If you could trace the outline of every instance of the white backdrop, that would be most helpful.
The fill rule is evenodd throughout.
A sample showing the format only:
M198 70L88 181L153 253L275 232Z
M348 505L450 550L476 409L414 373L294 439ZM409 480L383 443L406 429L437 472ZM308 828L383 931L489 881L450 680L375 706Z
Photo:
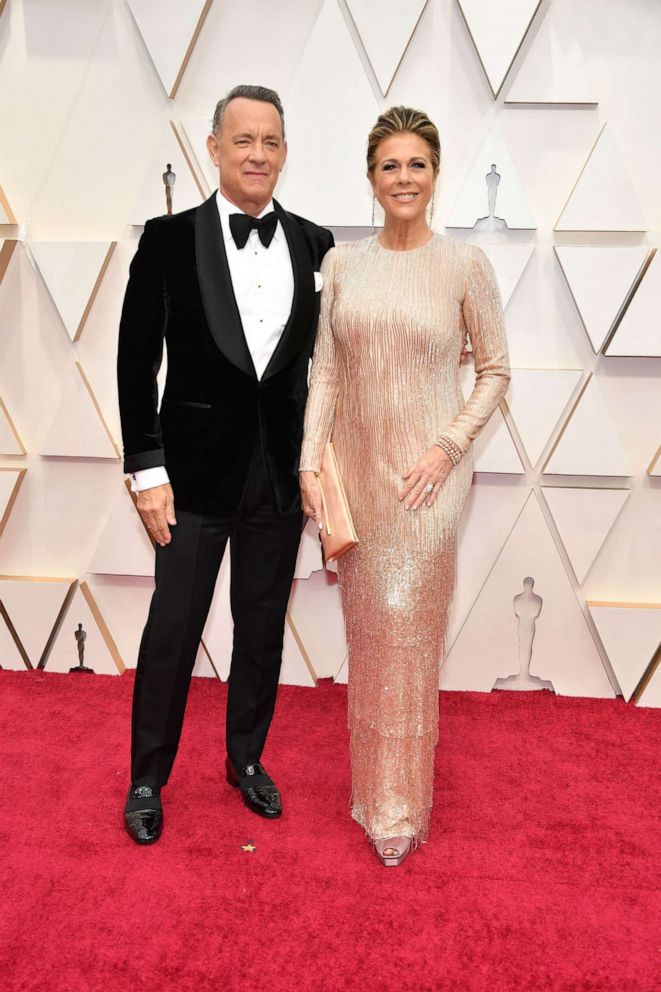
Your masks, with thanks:
M176 173L175 210L197 203L213 186L202 145L216 100L238 81L276 87L285 103L290 158L277 194L285 206L333 228L338 241L369 234L371 203L364 171L365 139L378 110L399 102L424 108L439 126L444 153L433 224L439 231L482 244L494 263L505 302L513 372L509 395L476 447L476 477L461 530L457 591L441 687L487 691L519 666L514 598L529 575L542 599L530 669L561 693L602 696L618 693L641 705L661 705L661 669L654 662L661 636L661 261L656 254L661 228L658 164L661 159L661 6L654 0L492 0L252 0L9 0L0 14L0 471L0 666L65 670L78 661L73 632L80 621L87 632L86 659L98 672L114 673L134 664L151 588L152 553L123 482L114 371L118 318L130 260L145 217L166 210L161 175L169 161ZM314 535L305 534L290 607L283 680L313 686L318 677L346 678L346 652L335 575L322 572ZM224 567L196 672L226 678L231 634ZM496 211L509 227L472 229L487 214L485 176L494 161L501 176Z

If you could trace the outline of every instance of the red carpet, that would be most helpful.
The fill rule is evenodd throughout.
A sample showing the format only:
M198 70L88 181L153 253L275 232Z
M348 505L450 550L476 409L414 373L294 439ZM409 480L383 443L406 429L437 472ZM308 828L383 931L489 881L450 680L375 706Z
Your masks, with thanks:
M277 823L263 822L248 812L222 779L225 686L205 680L194 681L182 750L165 794L166 830L155 847L136 848L122 829L121 812L126 793L131 678L1 672L0 681L2 751L0 988L5 992L161 992L289 990L296 992L521 992L653 992L661 989L661 791L659 769L661 713L611 701L556 698L545 693L443 693L432 838L399 869L383 869L347 812L349 784L344 691L341 687L283 688L265 762L284 792L285 816ZM250 840L257 846L253 854L240 850Z

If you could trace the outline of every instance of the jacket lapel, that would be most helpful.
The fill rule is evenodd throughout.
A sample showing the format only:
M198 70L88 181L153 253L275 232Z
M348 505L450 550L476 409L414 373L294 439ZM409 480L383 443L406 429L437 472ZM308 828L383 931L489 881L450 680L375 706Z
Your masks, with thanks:
M310 254L298 224L294 223L278 202L274 200L274 208L285 234L289 249L292 264L294 283L294 294L292 308L289 318L262 378L267 379L285 367L302 346L314 320L315 310L314 271Z
M198 278L206 319L217 346L227 359L251 377L256 379L256 372L245 337L241 319L233 288L215 196L214 194L197 208L195 224L196 259Z

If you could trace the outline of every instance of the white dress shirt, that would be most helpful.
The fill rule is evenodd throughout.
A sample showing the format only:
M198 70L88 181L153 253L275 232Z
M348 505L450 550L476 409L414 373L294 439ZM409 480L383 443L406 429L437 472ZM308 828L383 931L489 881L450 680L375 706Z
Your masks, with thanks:
M285 233L279 220L269 249L264 247L256 230L251 230L245 246L239 249L233 239L228 218L233 213L242 213L218 190L216 199L231 278L246 340L258 379L262 378L290 315L293 303L294 283L292 264ZM131 477L132 491L140 491L167 483L169 478L164 465L134 472ZM260 218L274 209L271 200L259 215Z

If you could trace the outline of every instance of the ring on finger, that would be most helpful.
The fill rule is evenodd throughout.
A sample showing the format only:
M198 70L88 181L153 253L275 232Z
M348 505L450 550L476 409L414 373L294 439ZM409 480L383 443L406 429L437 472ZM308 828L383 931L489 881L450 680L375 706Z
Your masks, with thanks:
M430 493L432 492L434 488L434 484L432 483L428 483L424 488L424 492Z

